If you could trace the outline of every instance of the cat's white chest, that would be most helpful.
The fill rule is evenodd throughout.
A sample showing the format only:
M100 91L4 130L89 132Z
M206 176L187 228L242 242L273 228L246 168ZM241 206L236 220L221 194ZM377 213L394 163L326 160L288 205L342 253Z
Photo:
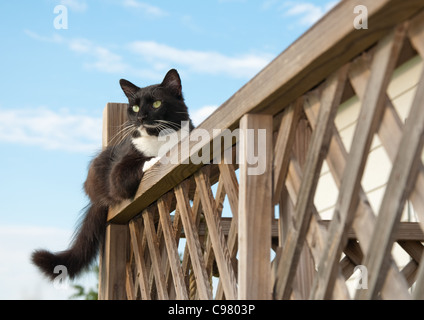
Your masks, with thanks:
M149 168L161 158L165 153L167 151L174 145L179 141L179 134L177 133L172 134L165 137L152 136L148 135L145 129L138 130L142 136L132 139L132 142L136 149L147 157L154 157L154 158L146 162L142 170L145 171Z
M159 150L163 144L163 142L159 140L157 136L151 136L146 133L144 129L140 137L132 139L132 142L136 149L142 153L147 157L157 157L159 153Z

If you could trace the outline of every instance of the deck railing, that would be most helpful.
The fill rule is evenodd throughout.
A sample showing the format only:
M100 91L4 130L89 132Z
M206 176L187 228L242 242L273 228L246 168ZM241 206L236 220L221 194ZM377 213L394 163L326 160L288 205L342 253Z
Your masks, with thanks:
M104 299L359 299L424 299L424 259L423 255L424 227L424 170L422 159L424 136L424 70L419 71L420 76L406 121L401 120L387 91L394 70L404 62L417 55L424 59L424 0L347 0L342 2L235 94L198 127L209 137L201 141L187 138L179 144L188 146L188 153L178 148L179 162L157 163L145 173L135 198L110 209L104 250L101 255L99 298ZM362 183L371 145L376 135L392 163L379 211L372 207ZM353 96L359 100L360 109L351 145L347 148L334 121L340 105ZM337 188L331 220L323 220L317 208L317 187L325 163ZM109 143L115 129L125 121L123 104L108 103L104 115L104 144ZM219 133L226 129L239 132L231 140L225 162L216 163L212 158L225 152ZM366 5L369 29L355 29L353 23L356 5ZM396 241L409 256L406 265L398 266L392 248ZM406 222L400 219L407 202L418 216L417 222ZM352 291L347 283L358 265L363 283ZM201 148L211 164L196 164L192 159ZM260 174L251 174L256 165L246 160L251 154L264 167Z

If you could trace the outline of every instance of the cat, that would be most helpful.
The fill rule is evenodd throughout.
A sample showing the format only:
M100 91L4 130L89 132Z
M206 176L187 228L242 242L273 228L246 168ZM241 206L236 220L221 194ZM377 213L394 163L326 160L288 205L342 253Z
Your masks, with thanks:
M176 69L170 69L164 78L161 84L140 88L125 79L120 79L120 85L129 102L127 112L128 120L121 131L124 135L120 142L113 146L108 146L91 161L88 172L87 178L84 184L84 189L90 200L90 204L86 208L82 221L76 231L70 246L67 250L55 253L44 250L38 250L34 251L31 258L33 263L52 281L58 274L54 273L55 266L62 265L66 267L68 276L72 279L79 275L93 263L104 243L108 209L126 199L132 199L135 195L144 173L158 158L158 152L163 143L158 137L162 130L181 131L182 122L189 123L189 131L194 128L185 103L182 92L181 79Z

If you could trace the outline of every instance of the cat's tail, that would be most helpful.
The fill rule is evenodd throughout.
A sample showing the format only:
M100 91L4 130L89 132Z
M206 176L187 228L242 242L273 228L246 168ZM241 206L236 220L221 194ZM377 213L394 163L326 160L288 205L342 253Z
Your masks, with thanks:
M54 253L44 250L38 250L33 253L31 258L33 263L38 266L40 270L52 280L57 277L60 269L54 269L58 266L64 266L68 275L71 279L78 275L88 267L94 260L97 256L98 252L104 241L108 208L103 206L97 206L93 204L87 208L85 215L76 233L69 249L61 252Z

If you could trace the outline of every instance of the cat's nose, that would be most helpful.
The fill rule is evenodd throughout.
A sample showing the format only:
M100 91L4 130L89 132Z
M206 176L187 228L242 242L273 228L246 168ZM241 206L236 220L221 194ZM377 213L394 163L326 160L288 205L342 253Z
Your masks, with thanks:
M141 122L143 122L144 119L146 119L147 115L143 114L139 114L137 117L137 119Z

